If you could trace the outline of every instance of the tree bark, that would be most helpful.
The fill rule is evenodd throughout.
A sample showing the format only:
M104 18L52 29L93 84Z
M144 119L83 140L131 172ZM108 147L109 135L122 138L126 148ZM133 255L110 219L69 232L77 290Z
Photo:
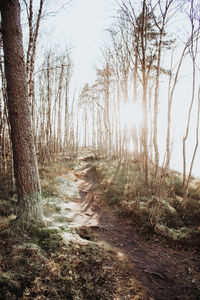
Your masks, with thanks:
M20 211L17 219L23 222L32 221L37 222L42 220L43 215L41 205L41 191L34 142L31 124L31 114L28 99L28 92L26 79L25 64L22 37L22 31L20 21L20 6L18 0L0 0L0 7L2 22L2 33L5 62L5 71L7 83L8 109L11 128L11 135L14 164L14 168Z

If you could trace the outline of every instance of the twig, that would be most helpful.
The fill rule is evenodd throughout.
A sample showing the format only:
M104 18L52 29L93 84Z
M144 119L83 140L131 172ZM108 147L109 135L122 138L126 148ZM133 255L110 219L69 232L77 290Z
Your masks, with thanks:
M188 257L190 258L187 258L177 262L178 263L182 263L191 259L192 259L192 257Z
M139 263L143 264L145 263L137 259L132 258L131 260L136 262L140 262Z
M136 244L138 243L133 239L129 241L128 241L122 245L126 245L129 244L133 242Z
M152 282L157 286L162 289L164 287L161 286L152 279Z
M160 274L156 272L150 271L152 270L145 269L144 272L147 273L155 275L163 279L165 279L165 277Z

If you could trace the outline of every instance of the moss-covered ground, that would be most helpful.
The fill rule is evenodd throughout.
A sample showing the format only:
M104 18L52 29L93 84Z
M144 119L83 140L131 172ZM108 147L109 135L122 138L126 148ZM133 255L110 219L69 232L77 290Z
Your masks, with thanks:
M157 300L179 299L190 300L200 299L200 258L198 253L199 249L200 233L200 184L198 180L193 178L190 184L189 195L186 207L183 206L181 179L181 174L174 172L170 172L161 183L159 187L152 184L147 188L138 167L137 162L130 161L120 162L116 159L109 159L101 158L89 152L81 156L71 159L67 157L56 164L48 166L43 165L40 169L40 173L43 195L43 206L46 219L46 226L40 227L30 226L28 231L21 232L15 228L14 220L18 210L16 194L10 191L9 176L0 176L0 299L29 299L116 300L148 300L152 299Z
M73 168L69 169L69 162L65 165L42 166L40 172L43 194L43 201L44 211L46 218L46 227L41 227L29 226L29 231L22 232L15 228L13 221L17 212L17 201L15 193L11 194L7 193L10 184L2 184L2 188L0 196L0 215L1 219L0 226L0 299L4 300L11 299L58 299L86 300L123 299L146 299L145 292L141 283L137 280L133 265L123 256L119 258L115 250L106 243L99 241L95 233L82 226L82 222L87 222L87 216L80 214L77 219L77 203L72 201L80 198L78 187L81 181L78 174L73 171ZM1 177L2 183L7 183L6 178ZM74 165L71 161L70 168ZM81 166L76 162L79 167Z

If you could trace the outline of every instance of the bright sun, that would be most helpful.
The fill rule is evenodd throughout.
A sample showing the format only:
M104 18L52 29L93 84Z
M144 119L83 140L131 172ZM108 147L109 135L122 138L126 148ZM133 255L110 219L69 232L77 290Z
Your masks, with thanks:
M136 103L122 103L120 106L120 121L121 127L126 129L128 130L130 130L134 127L132 126L137 126L141 124L142 116L142 111L140 106Z
M136 103L132 102L129 102L125 103L121 103L120 108L120 122L121 130L124 131L125 129L129 137L128 146L129 151L132 152L135 150L135 147L133 139L133 130L135 130L138 132L140 125L141 127L142 119L142 110L140 105Z

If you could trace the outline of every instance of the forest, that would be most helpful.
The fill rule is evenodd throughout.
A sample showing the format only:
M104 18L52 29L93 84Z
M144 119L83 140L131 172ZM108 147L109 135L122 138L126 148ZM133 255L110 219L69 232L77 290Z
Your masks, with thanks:
M20 299L125 300L200 300L200 185L199 158L200 92L200 3L196 0L110 0L113 6L110 25L103 31L106 37L101 46L100 55L94 65L94 76L87 79L85 70L85 82L74 85L78 62L74 58L75 48L69 44L64 46L46 42L50 37L49 24L56 26L56 17L69 16L73 6L96 4L106 5L104 0L58 0L0 0L1 27L0 32L0 300ZM83 17L86 23L93 10ZM84 42L89 44L86 33ZM84 26L77 20L78 27Z

